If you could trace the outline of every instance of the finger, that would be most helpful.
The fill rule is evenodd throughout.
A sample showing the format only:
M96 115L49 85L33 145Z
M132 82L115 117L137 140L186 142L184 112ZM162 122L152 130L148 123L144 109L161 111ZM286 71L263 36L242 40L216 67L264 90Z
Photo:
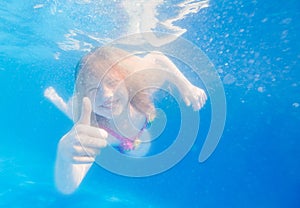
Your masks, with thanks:
M96 127L84 125L79 124L77 125L76 125L75 129L77 134L80 135L86 135L90 137L100 138L102 139L106 139L108 135L108 133L104 130Z
M185 97L184 100L185 104L188 106L190 106L191 103L189 99Z
M80 148L93 148L97 149L101 148L106 147L107 143L107 141L105 139L95 138L87 136L83 136L79 138L79 142L75 145L82 147Z
M196 110L200 110L204 105L204 102L201 96L200 98L199 96L198 101L198 109Z
M73 159L73 163L76 164L86 164L93 163L95 160L95 158L90 156L75 156L71 159Z
M90 125L91 120L92 106L90 99L88 97L84 97L82 101L82 105L81 116L78 122L80 124Z
M98 155L100 151L100 148L91 148L79 146L74 146L74 150L75 150L73 153L73 157L78 156L87 156L94 157Z
M196 111L198 111L200 108L200 103L198 102L195 103L191 106L193 106L193 110Z
M201 102L202 106L200 107L203 107L207 99L206 93L203 91L203 93L201 95Z
M206 101L208 97L207 96L207 95L204 91L204 101Z

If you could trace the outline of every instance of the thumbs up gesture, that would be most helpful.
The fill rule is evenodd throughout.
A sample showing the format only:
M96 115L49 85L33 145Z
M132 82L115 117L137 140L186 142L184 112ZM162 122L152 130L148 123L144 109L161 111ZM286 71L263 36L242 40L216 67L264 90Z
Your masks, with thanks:
M106 131L102 129L95 127L91 126L91 119L92 107L90 99L88 97L84 97L82 103L81 116L79 120L67 134L63 136L59 143L58 150L58 154L64 161L68 161L74 164L83 164L94 163L96 156L100 153L100 149L107 145L106 139L108 135Z

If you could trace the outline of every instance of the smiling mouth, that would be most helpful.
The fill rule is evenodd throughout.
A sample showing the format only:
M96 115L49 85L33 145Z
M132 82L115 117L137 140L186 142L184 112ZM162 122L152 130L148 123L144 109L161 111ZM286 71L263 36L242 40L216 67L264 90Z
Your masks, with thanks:
M112 109L113 105L117 103L118 103L119 100L115 100L113 101L105 101L104 104L100 105L100 107L107 109Z
M112 109L112 106L100 105L101 108L108 109Z

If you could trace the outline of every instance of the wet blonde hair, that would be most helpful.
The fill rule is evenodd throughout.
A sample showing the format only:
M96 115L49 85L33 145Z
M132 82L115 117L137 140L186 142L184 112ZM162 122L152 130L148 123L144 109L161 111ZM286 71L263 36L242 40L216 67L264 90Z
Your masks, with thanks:
M80 112L82 99L88 95L89 85L96 82L102 85L107 83L124 81L129 95L129 101L132 106L141 113L145 115L147 119L151 121L155 118L156 114L155 108L152 97L154 90L150 90L145 87L146 80L153 76L150 75L144 72L138 71L141 65L140 58L124 50L113 47L101 47L88 54L82 58L77 67L77 76L75 92L77 96L77 111ZM77 114L77 118L79 118L78 113ZM106 87L112 87L111 85Z

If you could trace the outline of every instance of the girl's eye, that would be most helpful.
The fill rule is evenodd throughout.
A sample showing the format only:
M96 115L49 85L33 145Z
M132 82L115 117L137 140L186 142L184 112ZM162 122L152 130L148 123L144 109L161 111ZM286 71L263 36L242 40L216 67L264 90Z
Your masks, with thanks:
M112 81L111 80L108 84L109 87L116 87L118 83L118 81L116 80Z
M95 91L95 90L99 90L96 88L92 88L88 90L88 93L91 93Z

